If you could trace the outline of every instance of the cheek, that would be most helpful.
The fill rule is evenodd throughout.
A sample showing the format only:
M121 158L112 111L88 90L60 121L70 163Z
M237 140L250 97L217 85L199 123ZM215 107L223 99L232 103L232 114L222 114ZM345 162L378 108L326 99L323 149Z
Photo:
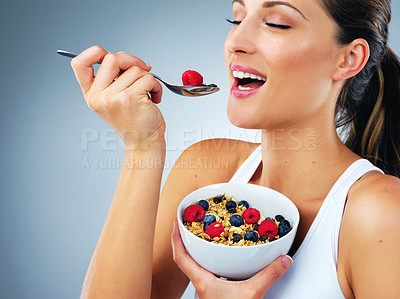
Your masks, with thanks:
M316 38L305 37L297 40L286 39L281 41L280 43L272 44L267 48L264 47L264 57L266 57L268 66L271 70L271 81L275 78L283 82L288 82L290 79L290 83L299 86L309 87L310 80L323 80L330 77L330 58L329 45L324 41L319 40ZM309 84L304 85L305 81Z

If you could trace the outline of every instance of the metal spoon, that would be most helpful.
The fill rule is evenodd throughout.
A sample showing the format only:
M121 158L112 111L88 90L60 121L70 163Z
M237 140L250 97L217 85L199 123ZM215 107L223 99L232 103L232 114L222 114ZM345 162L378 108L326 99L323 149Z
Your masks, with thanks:
M151 73L154 77L155 78L161 82L170 90L175 93L179 95L191 97L199 96L203 96L214 93L220 90L217 85L213 84L209 85L195 86L180 86L171 84L167 82L158 76L154 74ZM70 51L61 50L57 50L57 53L63 56L73 58L77 56L77 54L69 52ZM97 62L97 64L101 64L101 62Z

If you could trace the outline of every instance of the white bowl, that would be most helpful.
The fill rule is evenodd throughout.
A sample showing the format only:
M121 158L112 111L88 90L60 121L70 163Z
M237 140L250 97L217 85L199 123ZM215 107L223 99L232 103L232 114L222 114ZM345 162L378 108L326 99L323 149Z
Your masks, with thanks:
M282 194L269 188L252 184L222 183L203 187L194 191L185 197L180 204L177 211L177 215L180 232L183 242L187 251L194 260L201 266L211 272L219 276L237 280L246 279L254 275L282 254L287 254L294 240L300 219L299 213L294 203ZM290 223L292 228L290 232L281 238L269 243L250 246L231 246L211 243L196 236L188 230L187 230L182 221L182 217L186 207L202 199L206 199L224 193L228 196L233 196L236 201L246 200L250 206L259 210L264 217L274 217L279 214L285 217Z

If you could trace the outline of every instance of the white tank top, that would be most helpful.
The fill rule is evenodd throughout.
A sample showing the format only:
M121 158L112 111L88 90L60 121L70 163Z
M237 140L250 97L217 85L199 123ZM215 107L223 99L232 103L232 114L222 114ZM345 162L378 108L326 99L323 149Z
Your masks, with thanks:
M267 292L264 299L280 299L305 298L309 299L318 298L328 299L345 298L340 288L337 276L337 266L338 238L345 204L348 192L351 186L362 176L370 171L374 171L384 172L365 159L359 159L351 164L344 172L335 183L329 192L308 231L303 241L293 257L293 264L288 270ZM231 179L230 182L248 183L261 162L262 158L261 147L260 145L245 161L240 167ZM199 298L196 293L194 298Z

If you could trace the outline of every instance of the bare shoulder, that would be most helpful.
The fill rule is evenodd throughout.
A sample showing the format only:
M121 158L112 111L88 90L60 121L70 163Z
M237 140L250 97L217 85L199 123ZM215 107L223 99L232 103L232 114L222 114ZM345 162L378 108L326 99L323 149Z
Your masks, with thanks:
M356 183L349 193L343 221L349 224L344 227L349 230L352 235L360 237L360 244L363 244L373 246L378 243L382 245L383 242L392 242L392 238L390 234L398 233L400 236L400 179L393 176L380 174L375 174L367 177ZM388 239L384 240L385 235Z
M219 138L217 139L207 139L194 144L186 149L179 158L175 166L180 168L185 177L190 178L194 181L197 188L199 188L208 184L225 182L229 181L238 168L244 161L256 148L260 144L247 142L239 140Z
M351 189L348 196L347 210L351 211L355 215L359 214L359 216L366 212L370 212L375 211L375 213L388 213L392 210L400 207L400 179L394 176L379 174L373 174L364 178L355 184Z
M347 266L347 277L356 298L393 298L400 293L400 286L397 281L400 276L400 257L398 253L400 246L400 179L388 175L374 174L366 177L357 182L349 193L342 225L341 238L344 245L343 250Z

